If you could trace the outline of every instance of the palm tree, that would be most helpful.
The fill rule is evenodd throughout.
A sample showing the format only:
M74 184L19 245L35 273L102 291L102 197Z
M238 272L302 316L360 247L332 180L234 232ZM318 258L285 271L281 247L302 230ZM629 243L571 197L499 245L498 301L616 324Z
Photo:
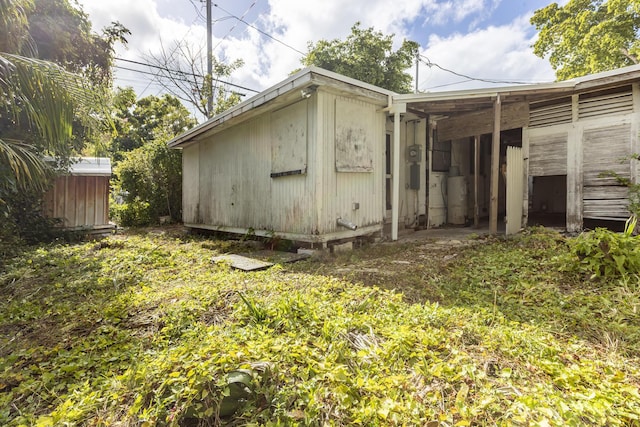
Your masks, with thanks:
M46 185L49 168L42 155L68 155L73 133L74 118L81 116L88 120L90 107L96 100L94 92L82 77L66 71L56 64L33 58L34 51L28 35L25 10L33 5L31 0L0 0L0 122L5 125L0 128L0 202L4 191L22 189L42 189Z

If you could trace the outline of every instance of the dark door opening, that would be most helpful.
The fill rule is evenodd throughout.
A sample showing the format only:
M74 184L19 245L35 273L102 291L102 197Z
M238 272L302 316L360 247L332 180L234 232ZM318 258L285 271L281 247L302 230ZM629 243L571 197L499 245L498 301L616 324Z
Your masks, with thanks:
M566 175L555 175L553 176L535 176L530 178L529 187L529 206L528 225L539 225L549 227L566 227L566 201L567 197L566 186Z

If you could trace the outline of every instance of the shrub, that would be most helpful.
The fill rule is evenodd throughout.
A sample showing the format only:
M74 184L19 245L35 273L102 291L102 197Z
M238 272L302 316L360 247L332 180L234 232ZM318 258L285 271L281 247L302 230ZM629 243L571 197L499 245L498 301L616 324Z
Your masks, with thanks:
M124 204L113 208L114 218L124 226L142 226L157 223L160 216L170 216L172 221L181 221L182 185L182 164L180 151L169 149L166 143L167 138L159 138L130 152L126 153L124 159L118 163L115 172L117 178L113 183L114 190L124 193Z
M593 277L624 277L634 274L640 274L640 236L634 236L633 232L637 223L637 217L631 217L626 223L624 233L618 233L602 228L597 228L593 231L585 232L570 242L571 254L571 262L574 264L577 256L578 262L576 266L582 271L589 273Z
M149 203L138 199L135 199L129 202L121 204L111 204L111 214L113 219L119 224L126 227L146 226L156 222L157 218L154 218L154 213Z

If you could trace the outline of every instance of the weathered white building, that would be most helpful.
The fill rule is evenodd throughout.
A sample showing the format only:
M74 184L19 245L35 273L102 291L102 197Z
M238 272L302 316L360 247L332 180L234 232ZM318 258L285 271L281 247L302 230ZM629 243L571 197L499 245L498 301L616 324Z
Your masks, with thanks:
M600 174L610 169L636 182L638 173L637 162L620 159L639 150L640 113L640 67L636 66L568 81L545 84L448 92L401 95L312 66L170 141L170 147L183 149L183 221L189 227L268 236L322 243L382 232L385 223L390 223L392 240L401 227L439 227L449 224L482 226L486 222L493 233L504 227L508 233L516 232L531 220L579 230L587 219L620 221L627 218L628 190L614 179Z

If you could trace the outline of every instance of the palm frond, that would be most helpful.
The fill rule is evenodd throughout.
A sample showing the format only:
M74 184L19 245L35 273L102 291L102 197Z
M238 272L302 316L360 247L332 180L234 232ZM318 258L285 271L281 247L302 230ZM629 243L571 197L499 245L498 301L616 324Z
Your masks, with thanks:
M41 186L46 164L36 160L38 151L54 155L69 152L69 144L73 137L73 127L74 119L80 119L83 125L89 127L98 121L91 115L96 106L104 105L100 96L81 76L68 72L61 67L53 63L23 56L0 52L0 106L12 120L17 128L25 129L38 136L38 150L27 142L15 140L8 142L6 138L0 144L0 162L4 162L14 172L16 181L22 185L30 182L37 186Z

